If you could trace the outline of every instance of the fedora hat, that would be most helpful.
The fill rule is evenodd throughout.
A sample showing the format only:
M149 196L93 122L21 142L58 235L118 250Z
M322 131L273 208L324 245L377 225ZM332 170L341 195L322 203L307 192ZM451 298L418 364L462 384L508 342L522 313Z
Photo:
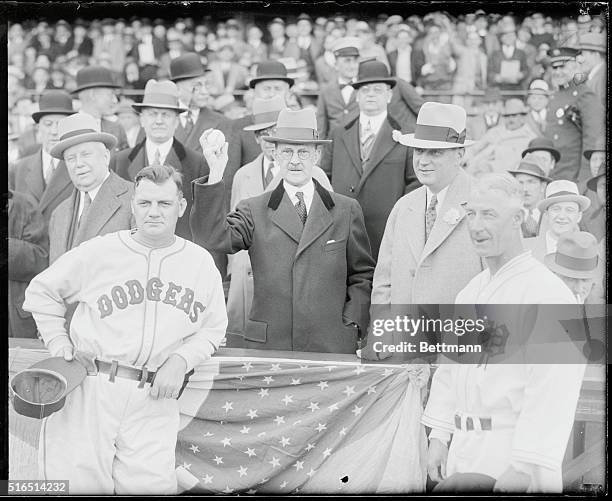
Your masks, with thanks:
M61 409L64 405L67 395L82 383L87 374L86 367L76 360L67 361L62 357L53 357L44 360L14 375L10 382L10 397L14 409L18 414L33 418L42 419Z
M572 278L582 279L595 278L599 262L599 247L597 239L590 233L582 231L563 233L558 239L556 252L545 255L545 263L550 270L561 275Z
M605 37L599 33L587 32L589 33L581 34L580 37L578 47L579 51L585 50L594 51L603 53L607 53L606 42Z
M59 142L51 149L50 153L54 158L63 159L63 152L70 147L85 142L103 142L110 151L117 145L117 140L114 135L99 131L97 120L88 114L82 113L76 113L63 118L58 123L58 130Z
M208 70L202 63L199 55L194 52L188 52L170 61L170 69L169 67L170 80L174 82L185 79L198 77L204 75Z
M502 116L516 115L518 114L525 115L528 113L528 109L525 105L522 99L512 98L505 101L504 108L502 112Z
M522 153L522 157L531 152L536 151L547 151L551 153L557 163L560 160L561 156L560 152L554 147L554 143L550 138L544 137L536 137L529 142L528 146Z
M275 96L269 99L255 98L252 104L252 111L254 123L253 125L244 126L243 130L248 131L256 131L265 129L273 126L276 124L280 111L287 108L284 97L280 96Z
M33 113L32 114L32 118L36 124L45 115L53 114L68 115L75 113L73 108L72 99L68 93L62 90L54 90L45 90L41 95L39 101L39 110Z
M460 106L435 102L424 102L419 111L414 134L398 135L396 141L406 146L428 149L445 149L466 147L473 145L474 141L465 139L467 115L465 110Z
M132 106L138 113L144 108L152 108L171 109L181 113L188 110L179 105L179 94L178 89L175 83L171 81L158 81L151 79L146 82L142 103L133 103Z
M517 174L526 174L537 178L548 183L552 181L545 173L544 169L541 166L539 157L532 155L527 154L519 164L518 168L514 170L509 170L508 172L514 175Z
M362 86L367 84L380 82L388 84L392 89L396 84L396 79L390 76L388 68L383 62L374 59L370 59L361 62L359 65L357 80L351 84L353 88L357 90Z
M546 191L545 198L538 203L537 208L541 213L548 209L551 205L561 202L574 202L578 204L581 212L583 212L588 209L591 203L590 199L586 196L580 195L576 183L566 180L555 180L548 184Z
M606 165L607 164L603 163L599 166L598 174L594 176L588 180L586 184L588 189L595 192L597 191L597 186L598 180L602 177L606 176Z
M280 142L292 144L328 144L332 142L331 140L325 140L319 139L315 110L311 109L306 109L295 111L287 109L283 109L279 113L276 126L276 136L267 136L262 138L266 141L276 143Z
M73 94L91 88L113 88L117 89L122 88L114 80L110 70L101 66L88 66L78 71L76 77L76 87L72 92Z
M294 84L294 79L287 76L287 69L281 62L275 61L262 61L257 65L256 74L249 82L249 87L254 88L257 83L266 80L281 80L287 82L290 87Z

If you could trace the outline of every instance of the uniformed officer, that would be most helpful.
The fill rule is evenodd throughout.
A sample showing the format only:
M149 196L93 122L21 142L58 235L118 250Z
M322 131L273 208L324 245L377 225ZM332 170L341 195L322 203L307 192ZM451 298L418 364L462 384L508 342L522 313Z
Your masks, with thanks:
M561 158L551 173L552 179L566 179L583 185L590 176L589 166L583 156L584 151L594 149L597 138L605 133L604 114L596 96L585 83L575 78L578 72L576 58L578 50L567 47L551 49L548 53L553 70L552 75L553 84L557 87L548 105L547 111L546 136L552 139L561 153Z

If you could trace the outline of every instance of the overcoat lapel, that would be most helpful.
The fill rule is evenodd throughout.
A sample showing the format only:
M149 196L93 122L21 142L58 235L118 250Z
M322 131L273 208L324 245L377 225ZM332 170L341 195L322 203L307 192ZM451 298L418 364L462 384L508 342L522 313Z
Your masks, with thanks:
M55 171L41 197L39 203L39 210L42 212L64 192L67 188L71 188L72 184L64 161L60 161Z
M362 167L362 163L360 155L359 134L359 121L355 120L351 127L346 128L341 136L349 156L354 167L361 176L363 171Z
M315 192L308 216L306 220L296 254L296 259L303 252L332 225L333 219L328 210L324 205L318 193L315 190Z

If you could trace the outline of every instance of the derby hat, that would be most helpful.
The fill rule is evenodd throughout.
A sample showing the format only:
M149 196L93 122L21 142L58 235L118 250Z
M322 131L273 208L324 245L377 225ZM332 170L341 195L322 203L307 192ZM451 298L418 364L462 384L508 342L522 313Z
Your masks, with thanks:
M502 112L502 116L516 115L520 114L521 115L525 115L528 113L528 109L525 105L522 99L512 98L505 101L504 108Z
M550 88L548 84L545 80L541 79L535 79L529 84L528 91L528 95L543 95L550 96Z
M283 64L277 61L262 61L257 65L256 74L249 82L249 87L254 88L257 83L266 80L281 80L287 82L291 88L294 83L294 79L287 76L287 69Z
M547 151L551 153L557 163L560 160L561 156L560 152L554 147L554 143L550 138L544 137L536 137L529 142L528 147L522 153L522 157L525 157L526 154L535 151Z
M532 154L527 154L519 164L517 169L507 171L512 174L526 174L537 178L548 183L549 183L553 180L546 175L544 170L540 164L540 158Z
M243 130L248 131L259 131L276 125L280 111L287 108L284 97L280 96L275 96L269 99L254 98L252 105L252 111L254 123L253 125L244 126Z
M555 180L548 184L546 191L545 198L538 203L537 208L540 212L543 212L549 208L553 204L561 202L574 202L578 204L582 213L592 204L588 197L580 195L576 183L568 180Z
M352 56L357 57L360 55L359 51L361 47L361 42L359 38L355 37L342 37L335 41L332 47L332 51L335 57L350 57Z
M144 108L157 108L174 110L181 113L188 110L179 105L179 94L178 89L175 83L170 81L156 81L154 78L147 81L144 91L143 99L141 103L135 103L131 106L139 113Z
M563 233L558 239L556 252L548 254L544 257L544 262L551 271L570 278L584 279L595 278L599 262L599 247L597 239L590 233L582 231Z
M371 59L360 62L359 66L357 80L351 84L354 89L359 89L361 86L373 83L387 83L392 89L396 84L396 79L390 76L388 68L383 62L374 59Z
M14 409L18 414L33 418L42 419L61 409L64 405L67 395L82 383L87 374L86 367L76 360L67 361L62 357L53 357L44 360L14 375L10 382L10 395Z
M606 151L606 147L605 134L603 137L599 137L595 140L595 144L593 148L591 149L585 150L583 154L586 159L589 160L594 152L604 152Z
M605 53L607 52L606 41L604 36L599 33L595 33L590 32L580 35L578 47L579 51L585 50L598 52Z
M70 115L76 112L73 108L72 99L68 93L62 90L52 89L54 90L45 90L41 95L39 101L39 110L31 114L35 123L38 123L42 116L51 114Z
M76 87L72 92L73 94L91 88L113 88L117 89L122 88L114 80L110 70L101 66L89 66L78 70L76 77Z
M397 135L396 141L406 146L427 149L446 149L467 147L475 143L471 140L466 140L466 125L467 117L465 109L457 105L432 102L425 102L421 107L418 114L414 134Z
M319 139L315 110L311 109L306 109L295 111L287 109L283 109L279 113L276 126L275 136L267 136L262 138L266 141L275 143L279 142L293 144L328 144L333 141Z
M99 131L96 119L88 114L82 113L76 113L63 118L58 123L58 130L59 142L51 149L50 153L54 158L63 159L63 154L66 149L77 144L85 142L102 142L110 151L117 145L117 139L111 134Z
M194 52L189 52L171 60L169 70L170 80L174 82L185 79L198 77L203 75L210 70L204 67L198 54Z
M601 178L606 176L606 165L607 164L603 163L599 166L598 174L594 176L588 180L586 184L588 189L595 192L597 191L597 187L598 181Z

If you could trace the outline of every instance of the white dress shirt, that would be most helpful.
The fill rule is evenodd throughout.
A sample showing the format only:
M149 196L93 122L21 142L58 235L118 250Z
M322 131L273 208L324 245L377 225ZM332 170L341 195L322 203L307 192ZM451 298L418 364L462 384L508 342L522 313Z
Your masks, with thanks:
M436 214L439 214L439 210L442 206L445 199L446 194L448 190L448 186L447 186L441 190L436 195L437 200L436 209ZM433 193L430 188L426 186L426 211L429 206L429 204L433 196Z
M161 164L164 164L166 158L172 147L173 142L173 138L171 138L167 141L163 143L159 144L155 143L151 141L147 138L145 144L146 151L149 164L151 164L155 159L155 152L159 149L160 156L160 160Z
M55 169L59 163L59 160L54 158L43 149L42 150L42 168L43 178L47 184L49 180L51 175L51 161L55 162Z
M513 57L515 51L515 47L514 45L510 46L502 45L502 50L505 57L509 59Z
M341 88L341 93L345 104L349 104L348 103L354 90L352 86L350 85L351 81L340 79L338 81L339 85Z
M81 191L79 193L80 197L79 199L78 220L80 219L84 209L84 203L85 193L88 193L90 197L92 204L94 200L102 185L110 175L110 171L108 171L101 183L96 187L87 192Z
M179 118L183 129L186 125L187 116L190 110L192 119L194 126L197 121L199 116L200 108L190 108L184 102L179 101L179 106L184 108L188 108L188 111L183 112L179 114Z
M368 116L362 113L361 112L359 117L360 125L360 129L362 132L366 130L369 121L373 134L377 135L381 127L387 116L387 112L386 110L381 113L377 115L372 116Z
M270 165L271 164L272 164L271 171L273 177L274 177L278 174L280 169L278 165L277 165L275 161L268 159L264 154L262 164L262 171L263 179L265 179L266 173Z
M546 252L547 254L554 253L557 251L557 244L558 240L554 238L550 230L546 232Z
M304 195L304 201L306 208L307 215L310 211L310 208L313 200L314 194L314 184L312 180L309 180L304 186L298 187L294 186L290 184L285 181L283 181L284 188L292 203L295 206L299 201L296 195L297 192L302 192Z

